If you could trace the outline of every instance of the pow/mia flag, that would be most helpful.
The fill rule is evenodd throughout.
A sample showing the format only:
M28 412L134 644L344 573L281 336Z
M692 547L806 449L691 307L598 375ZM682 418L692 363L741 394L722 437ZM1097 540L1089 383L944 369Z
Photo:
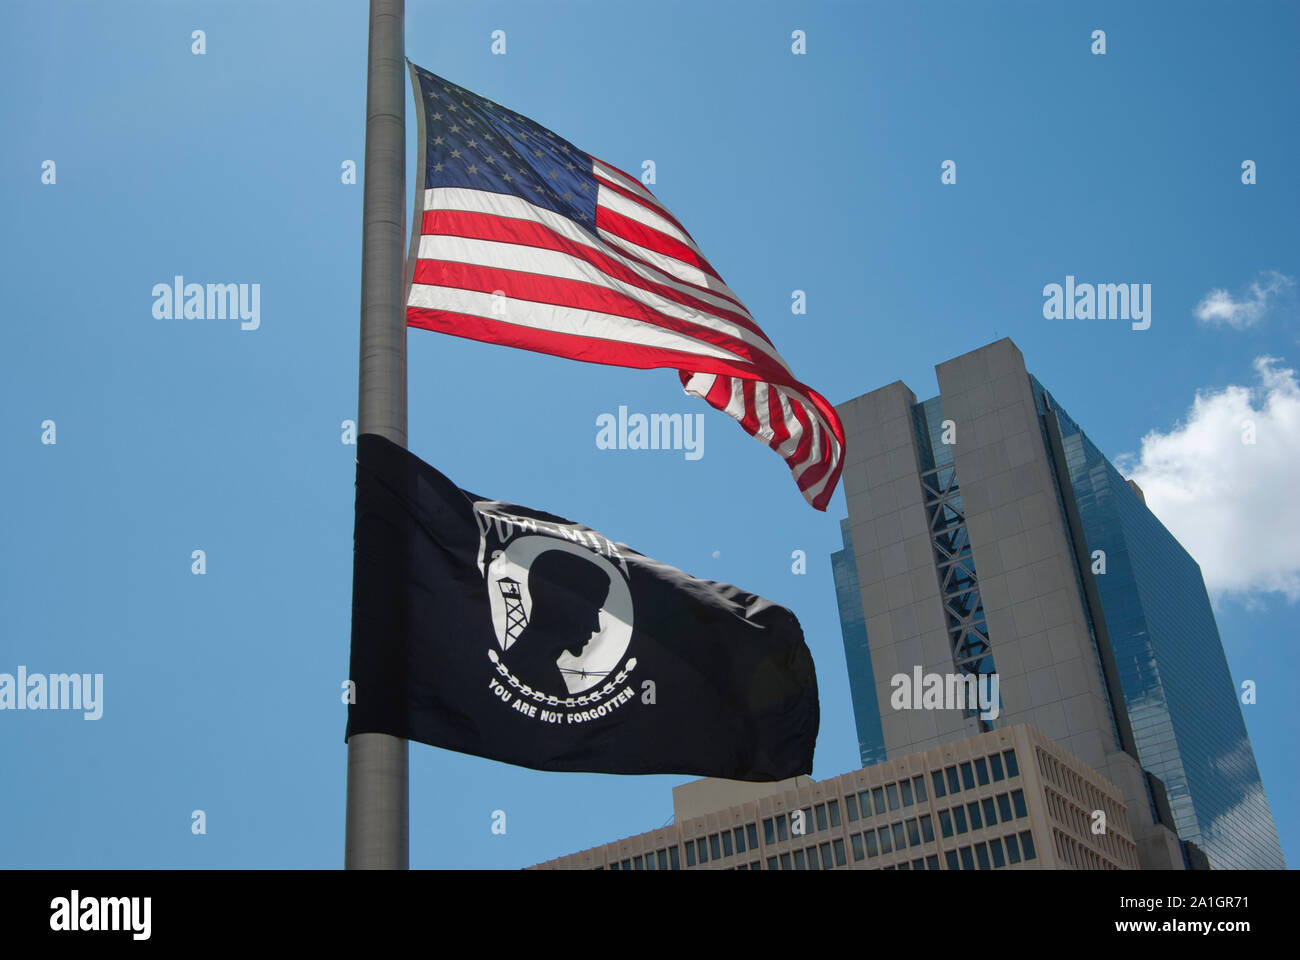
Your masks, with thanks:
M820 712L813 663L798 622L789 610L728 585L693 578L584 527L548 513L469 494L403 448L375 434L358 439L351 677L355 684L346 734L381 733L536 769L631 774L683 774L765 782L810 773Z

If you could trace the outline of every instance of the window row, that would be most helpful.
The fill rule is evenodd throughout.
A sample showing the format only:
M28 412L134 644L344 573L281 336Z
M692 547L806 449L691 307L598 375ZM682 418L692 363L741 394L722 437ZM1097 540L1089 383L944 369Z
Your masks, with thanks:
M1002 752L948 766L942 771L933 771L931 775L935 797L940 798L949 794L973 789L1006 779L1018 777L1020 773L1015 750L1009 749Z
M844 842L841 838L817 844L804 849L767 857L767 870L825 870L846 865L847 860Z
M852 822L893 812L929 800L924 777L917 776L861 791L856 794L850 794L845 797L845 808L848 821Z
M684 842L686 861L686 867L690 867L737 854L758 849L757 824L752 823Z
M854 860L859 861L932 842L935 838L932 818L927 814L920 817L896 822L889 826L850 835L850 842Z
M948 870L996 869L1036 859L1036 852L1031 831L1024 831L1018 834L1012 834L952 850L947 851L945 855Z
M1119 869L1109 860L1103 858L1093 851L1085 847L1059 831L1053 829L1053 836L1058 856L1062 862L1080 870L1106 870Z
M970 802L964 806L960 804L938 813L941 835L946 838L1005 822L1027 817L1027 806L1022 789L1016 789L1008 793L1004 793Z
M653 870L677 870L681 869L680 855L677 846L659 850L659 851L612 862L609 867L610 870L640 870L644 869Z

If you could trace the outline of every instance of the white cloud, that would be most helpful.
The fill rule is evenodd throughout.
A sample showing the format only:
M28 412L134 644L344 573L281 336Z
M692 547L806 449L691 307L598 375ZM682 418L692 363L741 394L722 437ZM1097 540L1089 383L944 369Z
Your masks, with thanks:
M1252 387L1232 385L1219 392L1199 392L1185 420L1168 433L1152 432L1142 438L1140 455L1117 459L1142 489L1148 506L1200 565L1212 596L1230 594L1247 603L1277 592L1293 603L1300 599L1300 391L1295 371L1280 367L1277 358L1259 357L1253 362L1259 383ZM1254 444L1244 442L1253 428Z
M1271 302L1284 290L1294 285L1294 280L1277 271L1263 271L1258 280L1252 282L1240 298L1235 298L1226 290L1217 287L1205 295L1195 308L1195 316L1206 325L1228 326L1240 330L1253 326L1261 320L1268 310Z

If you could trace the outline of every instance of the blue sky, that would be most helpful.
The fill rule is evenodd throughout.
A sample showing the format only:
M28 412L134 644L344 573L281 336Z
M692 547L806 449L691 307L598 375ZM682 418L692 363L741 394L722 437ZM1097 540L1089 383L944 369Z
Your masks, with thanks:
M0 865L26 867L334 867L342 864L345 751L339 687L347 674L354 448L340 443L341 421L355 417L362 188L341 183L341 163L363 159L367 8L365 3L31 2L0 11L1 244L10 305L0 366L0 431L7 453L0 524L0 671L104 673L104 717L52 712L1 713ZM1293 280L1299 275L1297 8L1284 4L1148 4L430 3L408 0L407 53L418 64L532 118L624 170L655 160L657 196L678 216L803 380L837 403L901 378L923 398L936 393L933 365L1004 335L1108 456L1143 458L1143 437L1163 435L1181 454L1142 465L1230 512L1234 522L1197 548L1203 567L1248 572L1215 600L1233 679L1260 685L1245 717L1288 861L1299 862L1295 549L1254 570L1264 541L1295 544L1300 514L1261 505L1300 447L1285 371L1300 365ZM467 489L560 513L696 575L734 583L792 608L801 619L819 673L823 716L814 776L834 776L856 766L857 749L828 557L839 544L842 493L824 516L807 507L780 461L721 413L683 395L674 373L597 367L411 330L409 338L409 447ZM671 819L671 787L687 778L546 774L412 745L411 865L516 868L658 826ZM1124 320L1044 320L1042 287L1065 279L1152 284L1152 328L1134 332ZM705 453L597 450L595 418L622 406L641 412L705 413ZM155 319L151 289L179 274L191 282L260 283L260 328L247 332L234 320ZM1201 475L1196 393L1259 410L1261 463ZM415 118L408 91L408 191L415 184ZM1107 54L1090 54L1092 30L1106 30ZM808 314L791 315L794 289L807 291ZM791 573L791 551L807 551L807 575ZM807 54L791 54L792 30L807 31ZM940 184L940 163L957 163L957 184ZM206 550L207 574L190 574L194 549ZM507 54L489 52L495 29L506 30ZM194 809L206 811L207 835L190 832ZM1257 184L1241 184L1244 159L1257 163ZM507 811L507 835L490 832L496 809ZM193 30L206 31L206 54L191 54ZM42 421L55 420L57 444L42 444ZM56 183L42 184L43 161L55 161ZM1266 383L1254 363L1277 357Z

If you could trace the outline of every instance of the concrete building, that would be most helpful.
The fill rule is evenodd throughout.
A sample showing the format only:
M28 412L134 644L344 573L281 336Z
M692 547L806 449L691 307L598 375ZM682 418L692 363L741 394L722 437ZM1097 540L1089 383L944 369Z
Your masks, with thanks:
M531 869L870 869L893 870L980 869L1137 869L1138 850L1120 789L1029 726L1021 724L950 742L819 782L805 777L767 784L699 780L674 789L674 824L541 864Z
M1124 480L1027 369L1019 350L1007 338L937 366L939 395L923 402L898 381L838 406L846 431L844 548L833 560L863 764L940 749L984 731L1026 724L1121 790L1142 867L1179 869L1203 856L1214 868L1285 866L1199 568L1146 507L1139 490ZM893 678L914 673L999 678L996 717L959 705L944 709L898 708Z

